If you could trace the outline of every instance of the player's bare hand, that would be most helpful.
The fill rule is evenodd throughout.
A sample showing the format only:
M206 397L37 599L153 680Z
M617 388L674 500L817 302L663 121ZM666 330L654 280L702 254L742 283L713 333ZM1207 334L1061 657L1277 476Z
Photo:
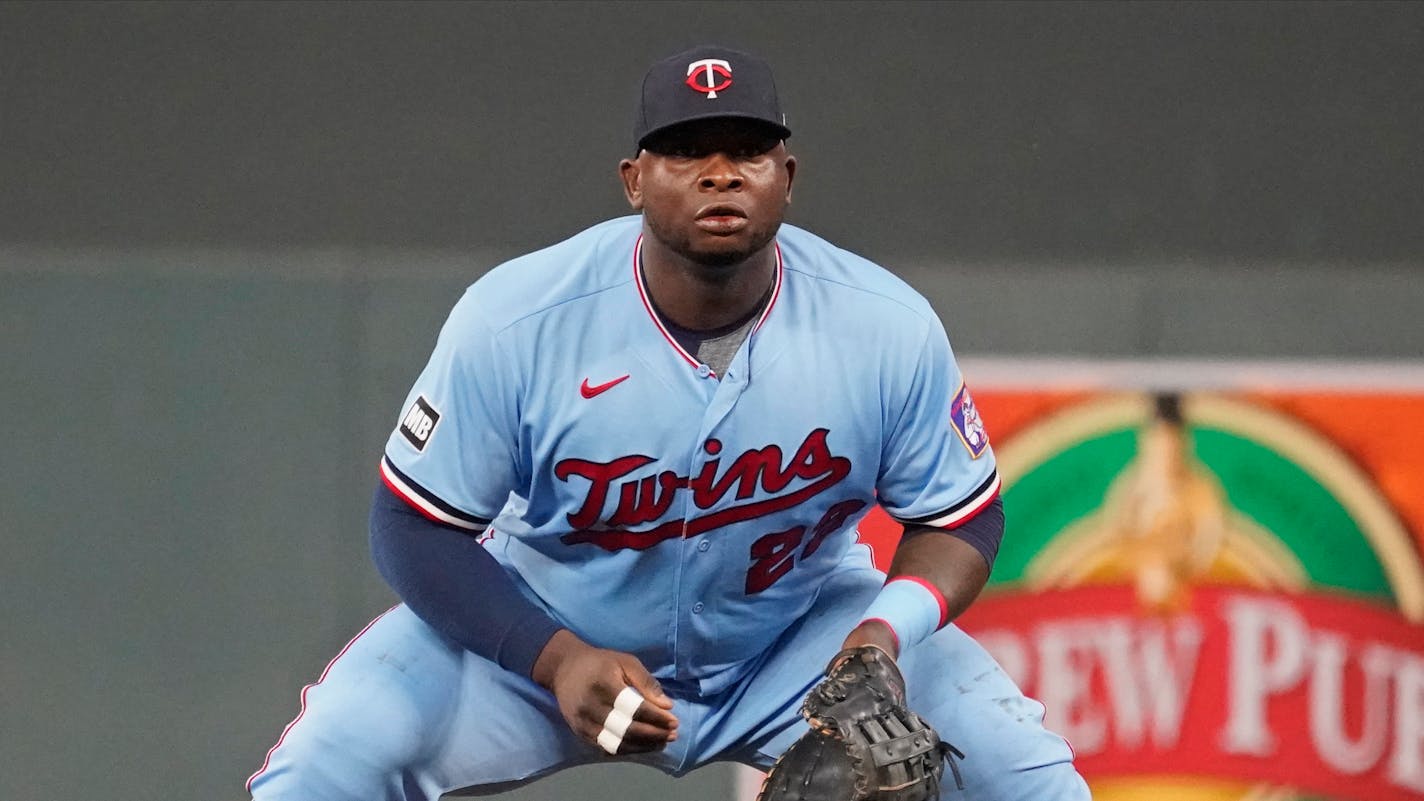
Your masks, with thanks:
M898 644L892 631L883 621L875 620L868 620L859 624L844 640L841 651L853 650L859 647L868 645L878 647L894 658L898 657L899 649Z
M553 692L565 721L575 733L611 753L628 754L660 750L677 738L678 719L671 712L673 703L637 658L626 653L590 646L566 629L555 634L536 661L532 676L535 681Z

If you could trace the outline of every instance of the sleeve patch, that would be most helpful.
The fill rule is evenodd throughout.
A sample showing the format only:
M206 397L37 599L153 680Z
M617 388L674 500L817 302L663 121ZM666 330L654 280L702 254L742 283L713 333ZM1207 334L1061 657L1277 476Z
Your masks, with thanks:
M951 423L973 459L978 459L987 449L989 445L988 434L966 385L962 384L951 405Z
M440 419L440 415L423 396L418 396L403 417L398 430L406 440L418 451L423 451L426 445L430 440Z

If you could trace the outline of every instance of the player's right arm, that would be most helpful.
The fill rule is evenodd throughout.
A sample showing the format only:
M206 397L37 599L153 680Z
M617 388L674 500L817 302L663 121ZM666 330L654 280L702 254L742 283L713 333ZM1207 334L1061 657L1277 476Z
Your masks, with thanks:
M440 336L430 360L408 398L380 465L381 481L372 504L370 530L372 556L381 575L424 622L468 650L535 681L553 692L570 727L586 740L597 742L619 693L630 685L646 698L623 735L619 754L662 749L675 736L676 720L667 710L672 706L640 661L628 654L596 648L582 641L527 596L478 540L526 471L518 459L519 385L513 354L518 350L488 325L472 290L454 309Z
M386 485L378 486L371 511L371 549L378 570L402 599L423 621L467 649L533 680L554 694L566 721L574 732L596 745L620 692L630 685L646 699L621 738L618 754L657 750L676 738L677 719L668 712L672 705L643 665L632 655L588 645L522 595L502 566L469 533L424 517Z

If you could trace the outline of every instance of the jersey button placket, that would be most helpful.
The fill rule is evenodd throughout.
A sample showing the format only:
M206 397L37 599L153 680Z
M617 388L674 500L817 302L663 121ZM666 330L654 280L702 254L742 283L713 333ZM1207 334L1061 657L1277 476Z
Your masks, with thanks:
M696 369L697 375L702 378L708 378L711 374L711 368L705 364L699 364Z
M675 672L680 676L702 662L703 655L697 645L697 636L692 633L695 629L690 622L692 616L700 615L705 607L703 603L694 599L701 591L692 577L699 574L693 563L699 552L707 550L705 537L689 537L689 526L707 510L698 509L692 498L693 492L679 493L683 505L682 536L676 544L680 552L676 586L677 629L680 633L673 642ZM699 436L693 448L687 475L694 476L702 470L706 460L714 457L720 449L720 442L709 446L705 436ZM711 371L706 365L698 365L698 375L709 376Z

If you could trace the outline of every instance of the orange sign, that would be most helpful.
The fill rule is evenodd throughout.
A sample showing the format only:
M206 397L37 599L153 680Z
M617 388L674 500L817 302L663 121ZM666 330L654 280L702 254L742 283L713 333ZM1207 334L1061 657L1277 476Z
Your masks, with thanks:
M1046 723L1067 737L1098 801L1121 799L1400 801L1424 796L1424 392L1316 389L1245 392L996 391L973 387L1004 478L1007 532L988 590L960 621L1048 711ZM882 559L889 559L898 529L878 510L860 528Z

